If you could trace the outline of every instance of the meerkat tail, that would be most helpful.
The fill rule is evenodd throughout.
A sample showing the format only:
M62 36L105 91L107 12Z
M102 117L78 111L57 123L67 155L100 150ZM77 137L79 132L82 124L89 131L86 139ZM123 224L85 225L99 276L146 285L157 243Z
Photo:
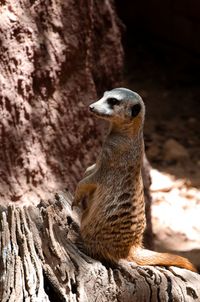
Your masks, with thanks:
M139 265L148 265L169 266L175 266L187 269L192 271L197 272L197 270L191 262L187 259L183 257L177 255L166 253L161 253L141 248L137 248L134 250L132 250L128 260L130 261L131 260L135 262Z

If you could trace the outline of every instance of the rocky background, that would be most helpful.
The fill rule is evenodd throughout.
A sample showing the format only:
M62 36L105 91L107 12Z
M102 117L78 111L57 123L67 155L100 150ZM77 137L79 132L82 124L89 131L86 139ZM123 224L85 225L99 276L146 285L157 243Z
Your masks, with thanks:
M67 187L72 190L87 166L93 163L101 140L101 135L97 125L90 116L86 105L97 98L97 94L116 85L120 80L123 58L123 52L121 42L120 22L113 8L113 1L64 1L60 0L46 1L35 0L21 1L11 1L7 0L1 2L0 7L0 134L0 203L6 204L10 202L27 203L37 203L42 199L46 199L57 190Z

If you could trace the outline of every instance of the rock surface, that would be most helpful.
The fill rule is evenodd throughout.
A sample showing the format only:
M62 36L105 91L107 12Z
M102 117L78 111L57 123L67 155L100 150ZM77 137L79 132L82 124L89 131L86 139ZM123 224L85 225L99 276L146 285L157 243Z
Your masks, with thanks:
M170 139L166 141L163 147L163 149L164 159L168 161L173 161L173 160L177 161L187 159L189 158L189 155L187 149L182 145L180 143L173 139Z
M92 117L90 117L87 108L87 104L96 98L98 93L117 84L121 75L123 52L121 42L121 33L118 19L113 6L113 1L64 1L60 0L46 1L15 1L5 0L1 6L0 31L0 104L1 108L0 129L0 143L2 147L0 151L0 202L37 202L42 198L47 198L49 194L60 188L70 187L72 190L85 168L92 163L96 155L101 137L100 132Z

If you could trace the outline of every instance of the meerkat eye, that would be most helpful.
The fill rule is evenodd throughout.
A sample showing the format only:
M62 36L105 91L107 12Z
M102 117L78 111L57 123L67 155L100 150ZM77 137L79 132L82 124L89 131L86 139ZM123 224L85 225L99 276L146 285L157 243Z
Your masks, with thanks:
M139 104L134 105L131 109L131 115L132 117L136 117L139 113L141 109L141 105Z
M120 101L118 99L114 98L108 98L107 101L108 104L113 107L115 105L119 105Z

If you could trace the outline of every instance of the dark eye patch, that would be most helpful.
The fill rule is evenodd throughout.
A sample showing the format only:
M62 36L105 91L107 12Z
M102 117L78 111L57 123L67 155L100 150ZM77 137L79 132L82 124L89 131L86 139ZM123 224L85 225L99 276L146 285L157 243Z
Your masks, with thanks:
M114 98L108 98L107 100L108 104L112 107L115 105L119 105L120 101L118 99Z
M132 117L136 117L139 113L141 109L141 105L139 104L134 105L131 109L131 115Z

